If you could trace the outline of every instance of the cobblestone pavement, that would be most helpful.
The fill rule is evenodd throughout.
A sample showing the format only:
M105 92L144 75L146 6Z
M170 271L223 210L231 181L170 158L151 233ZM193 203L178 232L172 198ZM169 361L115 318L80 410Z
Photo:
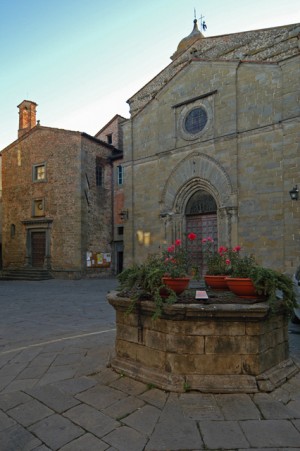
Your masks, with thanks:
M179 394L169 393L117 374L106 366L114 349L115 317L113 309L106 301L106 292L117 287L114 279L99 280L24 282L0 281L0 451L164 451L230 450L289 451L300 450L300 372L271 394L211 394L189 393ZM291 354L300 366L300 325L290 324L290 344Z

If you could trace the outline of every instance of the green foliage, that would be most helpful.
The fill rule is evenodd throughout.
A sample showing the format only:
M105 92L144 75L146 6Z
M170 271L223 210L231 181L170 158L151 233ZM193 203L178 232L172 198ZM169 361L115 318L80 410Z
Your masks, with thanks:
M249 275L258 293L266 296L272 311L275 312L282 307L287 313L291 314L297 305L296 299L293 287L293 282L291 278L284 274L278 272L274 270L257 265L256 265L251 268Z
M183 385L183 389L185 392L189 392L191 390L191 386L190 385L186 380Z
M176 294L162 283L162 278L165 273L165 268L161 256L155 255L150 255L146 261L142 264L133 266L124 270L117 276L120 284L119 289L124 292L127 292L132 301L127 313L131 312L135 309L138 302L147 299L152 300L155 305L155 311L153 317L154 320L161 315L162 309L164 303L170 304L176 302L177 298ZM161 292L165 292L167 296L163 297Z
M230 260L231 272L230 276L232 277L239 278L247 278L251 277L249 275L253 268L257 267L257 265L253 256L245 256L241 257L238 253L232 253L230 256Z

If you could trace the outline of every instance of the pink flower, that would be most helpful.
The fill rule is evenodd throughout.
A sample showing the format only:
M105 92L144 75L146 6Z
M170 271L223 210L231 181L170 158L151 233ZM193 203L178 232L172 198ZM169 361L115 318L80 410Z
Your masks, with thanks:
M178 238L175 242L175 246L180 246L181 244L181 240L179 239Z
M222 255L226 252L227 252L227 248L223 246L220 246L218 252L221 256Z
M207 242L207 239L205 238L203 238L202 241L203 244Z
M231 263L232 262L228 259L226 259L225 263L227 264L225 265L230 265Z
M208 237L207 240L207 241L211 242L215 242L214 241L212 237Z
M192 241L194 241L196 238L196 234L192 232L188 234L188 239Z
M232 249L234 253L235 252L239 252L241 250L241 246L237 246Z
M175 248L175 247L176 246L173 245L169 246L167 250L168 250L169 254L170 253L174 252Z

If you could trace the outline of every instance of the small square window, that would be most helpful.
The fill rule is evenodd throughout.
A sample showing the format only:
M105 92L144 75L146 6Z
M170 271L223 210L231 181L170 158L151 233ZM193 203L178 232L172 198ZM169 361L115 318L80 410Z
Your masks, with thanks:
M39 165L34 165L33 168L33 180L36 181L44 181L46 178L46 166L45 164L41 164Z

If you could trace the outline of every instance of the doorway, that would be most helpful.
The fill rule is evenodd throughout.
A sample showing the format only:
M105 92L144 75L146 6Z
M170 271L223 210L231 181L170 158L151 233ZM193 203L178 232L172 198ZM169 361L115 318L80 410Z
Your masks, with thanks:
M200 275L203 275L206 271L204 256L202 251L203 247L202 242L203 238L211 237L215 244L215 249L217 249L218 237L217 206L213 197L205 191L199 189L190 199L186 208L186 230L187 234L192 233L196 234L196 239L192 241L187 240L187 250L191 256L192 266L196 267L200 271Z
M44 262L46 253L46 232L41 231L31 232L31 253L32 267L38 267L40 268L44 266Z

